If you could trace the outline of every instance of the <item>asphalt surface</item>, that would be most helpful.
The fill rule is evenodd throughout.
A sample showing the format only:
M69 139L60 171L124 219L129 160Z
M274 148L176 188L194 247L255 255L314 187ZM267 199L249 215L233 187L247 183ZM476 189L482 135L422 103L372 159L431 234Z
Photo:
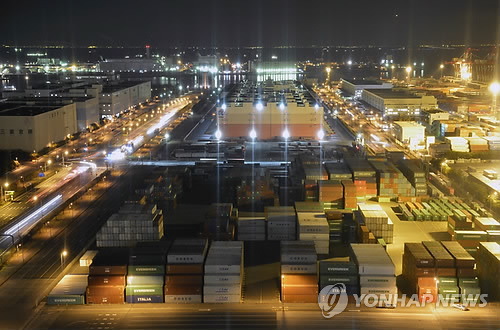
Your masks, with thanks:
M372 309L368 310L350 309L349 305L346 311L329 319L324 318L316 304L263 304L232 304L224 305L207 304L185 305L148 304L144 305L125 305L56 307L50 306L44 307L38 317L29 324L29 329L224 329L384 329L497 329L500 319L498 311L492 308L476 309L466 312L450 309L444 309L420 311L416 309L409 310L402 308L394 310Z
M34 312L34 307L48 294L48 290L56 284L56 280L66 262L75 258L94 238L96 233L107 218L118 210L127 193L131 192L133 185L132 179L140 169L132 168L122 175L117 172L113 175L108 175L106 181L99 184L78 199L72 211L67 209L50 222L53 228L45 228L33 236L14 257L23 258L21 265L11 270L8 265L0 271L0 277L3 281L0 286L0 329L19 329ZM62 251L67 251L67 255L64 259L61 255Z

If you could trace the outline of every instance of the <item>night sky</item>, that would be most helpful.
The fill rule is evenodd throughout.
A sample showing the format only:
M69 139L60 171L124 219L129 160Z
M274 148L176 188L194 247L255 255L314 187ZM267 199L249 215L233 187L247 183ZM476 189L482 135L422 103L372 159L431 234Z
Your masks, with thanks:
M315 0L292 1L274 0L260 1L209 1L170 1L95 0L79 1L66 0L36 1L13 0L2 3L0 26L0 42L11 45L28 45L61 44L72 46L104 45L117 46L139 46L149 43L157 47L186 46L298 46L325 45L364 45L399 46L448 43L475 45L498 41L500 21L500 0L487 0L455 1L441 0L357 1Z

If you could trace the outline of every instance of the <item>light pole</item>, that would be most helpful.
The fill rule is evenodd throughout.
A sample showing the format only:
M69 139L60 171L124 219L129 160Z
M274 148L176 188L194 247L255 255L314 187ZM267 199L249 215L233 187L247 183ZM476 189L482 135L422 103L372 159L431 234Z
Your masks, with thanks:
M62 156L62 162L63 168L65 165L65 160L64 156L66 155L67 156L68 155L68 151L67 150L65 151L64 152Z
M497 119L500 119L500 114L497 110L497 97L500 91L500 83L497 81L490 83L489 89L493 96L493 100L492 104L493 116L494 114Z
M412 69L411 65L410 67L409 65L406 69L406 71L408 75L407 80L408 78L408 85L410 81L410 77L412 76L410 76Z
M443 77L443 73L444 65L442 64L440 65L441 79Z
M61 260L61 264L62 268L64 268L65 260L66 257L68 253L66 250L63 250L60 256Z

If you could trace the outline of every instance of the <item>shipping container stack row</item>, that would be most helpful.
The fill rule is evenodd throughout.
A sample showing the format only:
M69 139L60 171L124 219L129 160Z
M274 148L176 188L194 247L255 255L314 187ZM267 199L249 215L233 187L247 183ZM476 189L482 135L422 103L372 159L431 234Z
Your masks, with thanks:
M341 211L333 210L326 210L325 213L329 228L329 239L330 243L339 243L343 241L343 214Z
M424 300L425 296L424 295L432 297L433 302L437 295L437 283L435 277L435 265L433 257L427 250L422 243L405 243L404 248L402 268L402 274L406 282L408 291L411 294L418 294L420 300ZM432 301L426 299L427 303Z
M415 189L415 196L424 196L428 194L427 189L426 175L425 171L422 167L421 163L418 161L406 159L398 161L398 167L401 172L405 175L408 180L413 186Z
M205 271L203 293L203 299L205 303L239 303L242 299L242 291L244 266L243 257L243 242L239 241L225 242L213 242L208 252L205 264Z
M396 282L395 267L387 252L381 245L363 244L351 244L351 246L353 257L358 267L360 291L360 294L391 295L398 293Z
M89 267L88 285L86 294L87 304L123 304L125 300L125 291L128 259L128 255L121 251L107 250L109 251L101 251L94 259L92 263Z
M266 240L266 220L264 216L243 217L241 215L238 219L238 241L247 241Z
M237 217L238 213L238 209L233 207L232 203L213 203L209 208L205 216L207 220L206 225L208 227L206 231L209 233L210 237L214 240L234 240L234 235L235 221Z
M406 243L403 258L403 276L407 282L410 293L417 293L420 299L429 302L433 302L437 301L438 295L444 300L456 297L460 294L464 295L475 294L479 294L480 291L474 268L475 262L473 257L462 247L457 242L451 241L436 242L435 240L421 243Z
M367 225L365 223L363 216L362 216L360 211L359 210L354 212L356 221L357 223L357 236L360 243L369 244L376 244L377 240L374 235L369 229Z
M165 303L202 303L203 278L203 270L205 258L208 248L208 241L205 239L176 239L172 245L167 256L167 261L165 283L164 289Z
M266 214L267 232L267 239L272 240L287 241L296 240L296 222L297 224L295 209L292 207L269 207L265 209Z
M456 278L462 301L474 299L482 292L479 285L479 281L477 277L477 270L475 269L476 263L475 259L456 241L442 241L441 243L452 257L453 257L456 270ZM446 280L441 277L437 279L441 282ZM472 294L472 297L468 296Z
M389 218L386 212L383 210L379 204L359 204L359 209L364 223L377 239L382 239L388 244L392 244L393 242L394 226L392 222Z
M342 284L345 286L346 293L349 295L359 294L359 278L357 264L349 257L337 257L319 261L319 289L320 291L325 287L329 285Z
M129 257L127 276L126 299L126 303L162 303L164 298L163 294L164 284L166 258L168 246L163 247L147 248L138 248L133 250Z
M344 207L344 193L342 184L338 181L327 180L318 181L319 193L319 202L327 202L331 203L331 207L334 208L340 209Z
M347 166L353 174L353 181L356 187L358 202L362 202L366 199L369 199L377 196L377 183L376 172L370 164L367 159L351 158L347 158L345 161Z
M57 285L52 289L47 298L47 304L52 305L81 305L85 304L85 294L87 289L88 283L88 275L65 275Z
M370 161L371 165L375 168L377 174L378 196L384 197L388 197L392 198L402 196L408 197L411 196L415 196L415 189L403 174L391 163L380 161Z
M486 137L482 137L487 141L488 145L488 149L493 151L500 150L500 137L496 136L488 136Z
M98 247L132 247L139 241L154 241L163 238L163 218L162 211L158 209L156 205L149 204L144 205L133 203L126 203L120 209L118 213L112 215L105 223L98 232L96 236L96 243Z
M500 245L495 242L481 242L479 248L477 262L477 268L480 281L481 290L488 295L488 301L500 301L500 282L498 277L500 273Z
M281 301L284 303L314 303L318 301L318 288L317 265L317 256L314 243L310 241L281 241Z
M329 226L324 212L317 213L311 212L297 212L298 236L299 241L313 241L316 249L317 254L329 254Z
M344 209L353 210L357 209L358 201L358 192L352 180L342 180L341 182L343 187L344 195Z
M265 181L256 180L247 183L249 184L238 186L237 189L237 206L240 211L250 210L253 204L261 204L264 206L270 206L274 205L274 192Z

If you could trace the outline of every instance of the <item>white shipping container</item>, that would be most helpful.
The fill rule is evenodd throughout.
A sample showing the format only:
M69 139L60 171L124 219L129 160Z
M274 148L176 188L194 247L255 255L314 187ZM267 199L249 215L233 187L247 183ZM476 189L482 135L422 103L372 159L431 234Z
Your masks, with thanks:
M205 285L203 288L203 294L206 295L241 295L241 284L236 284L234 285Z
M227 295L219 294L208 294L203 296L204 303L240 303L241 301L241 295L237 294L232 295L226 294Z
M165 303L202 303L202 296L200 295L165 295Z

